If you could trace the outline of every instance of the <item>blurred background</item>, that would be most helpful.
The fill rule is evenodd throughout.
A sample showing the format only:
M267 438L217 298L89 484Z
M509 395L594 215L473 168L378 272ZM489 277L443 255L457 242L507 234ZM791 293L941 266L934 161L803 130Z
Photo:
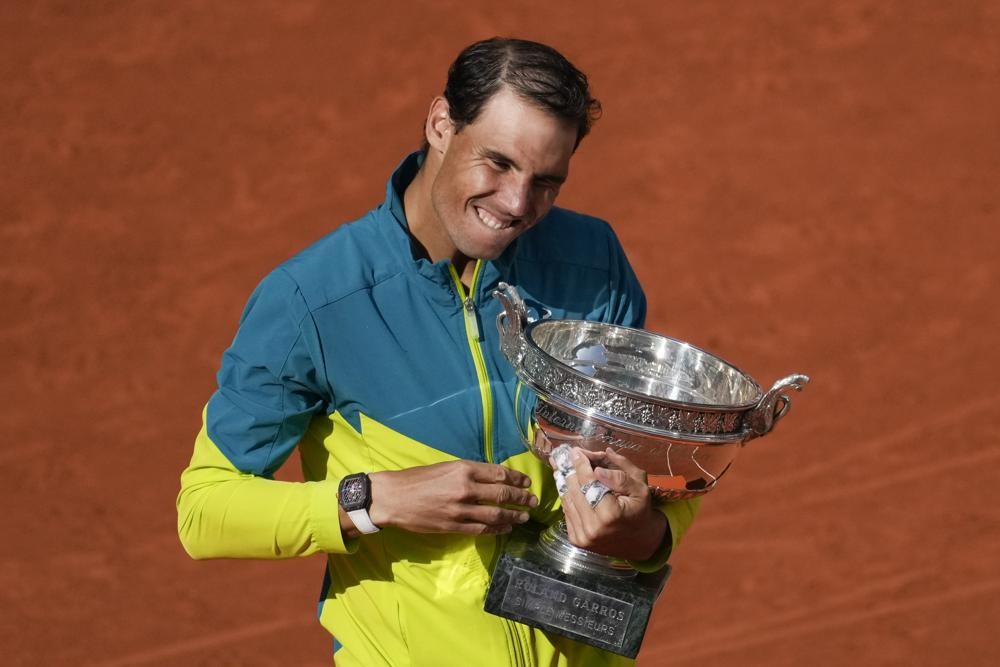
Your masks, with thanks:
M460 48L496 34L540 40L555 46L588 73L605 115L580 148L559 204L606 218L614 224L650 297L649 328L720 353L766 385L792 371L814 379L775 434L752 444L712 496L673 561L674 574L658 603L638 665L994 665L1000 652L1000 502L1000 383L998 379L1000 146L1000 2L526 2L160 2L11 0L0 7L0 433L0 525L6 546L0 556L1 662L11 665L329 665L331 639L313 618L324 565L321 556L292 562L190 561L176 539L174 500L218 363L252 287L278 262L382 200L385 180L405 153L419 146L423 116ZM458 627L440 629L444 647ZM296 460L281 473L296 478Z

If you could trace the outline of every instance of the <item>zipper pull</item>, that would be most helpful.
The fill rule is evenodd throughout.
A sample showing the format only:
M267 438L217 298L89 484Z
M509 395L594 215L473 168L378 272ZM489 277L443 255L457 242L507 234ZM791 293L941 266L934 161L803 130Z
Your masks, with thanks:
M480 333L477 321L475 307L473 302L471 296L466 296L464 303L465 315L473 338L478 341L480 340Z

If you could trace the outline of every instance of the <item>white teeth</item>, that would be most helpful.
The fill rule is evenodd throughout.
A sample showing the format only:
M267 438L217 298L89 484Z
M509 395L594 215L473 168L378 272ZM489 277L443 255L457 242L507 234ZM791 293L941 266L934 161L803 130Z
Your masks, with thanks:
M495 230L502 230L511 226L511 223L505 223L500 220L487 211L483 209L476 207L476 211L481 221L488 227Z

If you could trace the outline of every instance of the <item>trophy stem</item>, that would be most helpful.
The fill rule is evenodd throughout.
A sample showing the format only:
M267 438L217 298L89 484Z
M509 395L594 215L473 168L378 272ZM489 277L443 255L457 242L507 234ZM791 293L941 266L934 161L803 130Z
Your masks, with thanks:
M565 521L560 521L544 531L540 537L535 547L540 554L544 556L552 567L567 574L585 573L620 578L632 578L638 573L624 561L583 549L572 544L569 540Z

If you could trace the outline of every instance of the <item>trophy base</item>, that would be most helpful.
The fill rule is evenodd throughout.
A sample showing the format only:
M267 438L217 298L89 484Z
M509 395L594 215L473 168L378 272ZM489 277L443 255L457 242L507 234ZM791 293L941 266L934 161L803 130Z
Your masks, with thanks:
M485 602L487 612L634 659L638 653L654 604L670 573L669 565L654 573L638 573L633 570L624 577L622 571L599 573L590 568L571 568L554 560L536 545L514 544L497 562Z

